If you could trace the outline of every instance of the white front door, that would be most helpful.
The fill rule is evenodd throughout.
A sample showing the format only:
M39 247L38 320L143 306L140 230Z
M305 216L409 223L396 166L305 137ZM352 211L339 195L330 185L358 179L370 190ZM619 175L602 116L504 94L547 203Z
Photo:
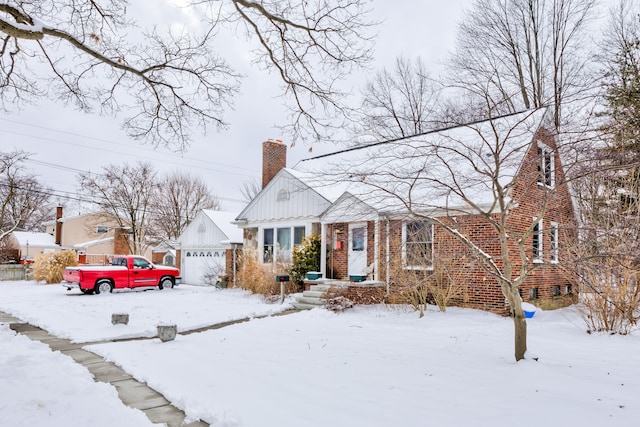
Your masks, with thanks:
M348 276L366 276L367 262L367 223L354 223L349 225L348 259Z

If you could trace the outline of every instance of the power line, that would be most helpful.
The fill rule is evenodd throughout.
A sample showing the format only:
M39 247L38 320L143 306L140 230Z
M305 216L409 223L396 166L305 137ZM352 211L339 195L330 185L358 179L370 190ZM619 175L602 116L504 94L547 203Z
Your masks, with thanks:
M127 152L130 157L136 157L139 159L148 160L181 166L223 173L229 175L235 175L254 178L258 175L254 169L238 166L234 166L227 164L182 156L181 158L186 160L199 162L208 165L213 165L219 167L200 166L162 159L149 159L147 150L144 157ZM111 150L92 146L84 144L65 141L53 138L30 134L0 128L0 132L41 140L54 142L86 149L117 154L122 154L122 151ZM41 128L50 131L67 134L97 141L125 147L129 150L143 148L130 145L97 138L33 125L6 119L0 117L0 120ZM156 151L155 154L176 156L175 155ZM237 170L243 170L252 173L250 174L237 172ZM218 167L228 168L233 170L223 170Z

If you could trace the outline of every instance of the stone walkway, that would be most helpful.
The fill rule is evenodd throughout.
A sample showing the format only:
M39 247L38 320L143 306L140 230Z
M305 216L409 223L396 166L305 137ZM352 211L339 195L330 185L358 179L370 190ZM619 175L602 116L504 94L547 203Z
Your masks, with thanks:
M76 362L86 367L93 376L95 381L109 383L115 387L122 402L126 405L140 410L145 413L152 423L164 423L169 427L209 427L208 423L201 421L190 422L185 424L185 413L171 404L163 395L154 390L144 383L138 381L129 374L114 364L106 361L99 355L83 349L84 346L97 343L73 343L69 340L56 337L50 334L44 329L34 326L8 314L0 311L0 323L8 323L11 329L31 339L48 345L52 351L58 351L70 357ZM178 333L182 336L211 329L217 329L234 324L250 321L250 317L238 320L222 323ZM108 342L129 341L135 339L154 339L153 338L139 338L103 341L101 343ZM285 315L297 312L299 310L288 310L274 315ZM255 318L270 317L268 316L261 316Z

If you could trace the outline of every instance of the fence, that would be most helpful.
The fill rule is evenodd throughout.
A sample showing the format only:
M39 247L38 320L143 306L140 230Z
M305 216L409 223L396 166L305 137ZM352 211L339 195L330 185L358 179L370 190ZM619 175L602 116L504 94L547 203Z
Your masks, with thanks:
M0 265L0 281L10 281L25 280L25 265L15 265L9 264L7 265Z
M78 259L79 264L102 265L110 265L114 255L108 254L83 254L79 256L79 261Z

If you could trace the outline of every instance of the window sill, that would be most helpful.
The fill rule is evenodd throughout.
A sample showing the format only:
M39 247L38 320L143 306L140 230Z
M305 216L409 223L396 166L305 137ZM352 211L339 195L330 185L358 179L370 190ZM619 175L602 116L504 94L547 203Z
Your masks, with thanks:
M533 260L533 263L536 264L544 264L544 260L539 258L537 258Z
M406 265L402 267L406 270L428 271L433 271L435 267L431 266L408 266Z

